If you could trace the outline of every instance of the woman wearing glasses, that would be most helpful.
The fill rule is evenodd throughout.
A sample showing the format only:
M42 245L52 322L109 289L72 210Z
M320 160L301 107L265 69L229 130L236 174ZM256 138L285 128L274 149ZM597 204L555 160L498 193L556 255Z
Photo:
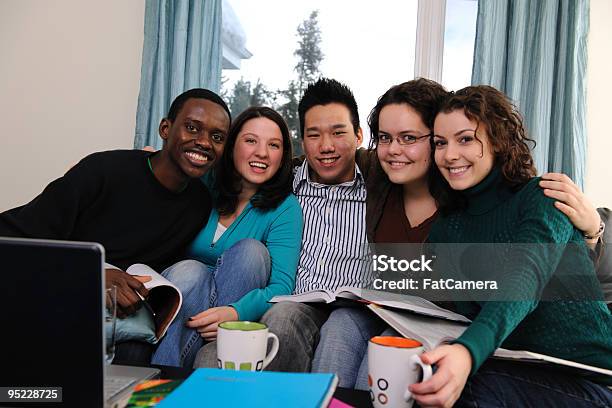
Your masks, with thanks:
M441 85L433 81L421 78L394 86L382 95L368 117L371 134L370 150L378 157L378 165L367 180L366 218L368 241L372 243L419 243L424 242L437 215L437 195L440 190L432 183L431 148L430 139L434 118L447 93ZM368 390L366 353L368 340L384 331L387 325L365 308L342 308L333 311L327 323L320 333L321 339L315 353L312 368L312 372L335 372L339 379L339 387Z
M368 200L367 213L369 241L377 243L415 243L424 242L437 213L436 195L441 191L432 183L431 148L430 139L433 122L439 106L446 96L446 92L441 85L433 81L421 78L394 86L381 96L369 116L368 120L371 133L370 149L375 149L380 166L380 171L368 180Z

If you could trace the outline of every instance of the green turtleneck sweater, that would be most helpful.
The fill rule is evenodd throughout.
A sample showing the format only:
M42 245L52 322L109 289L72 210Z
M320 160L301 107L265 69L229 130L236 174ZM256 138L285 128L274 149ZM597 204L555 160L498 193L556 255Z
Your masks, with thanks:
M503 290L516 301L457 302L457 310L474 320L457 342L465 346L472 355L472 375L481 365L498 347L531 351L612 370L612 315L602 300L577 300L539 301L543 292L547 290L551 279L568 260L571 268L579 267L582 272L577 290L581 291L581 299L603 299L596 276L582 237L565 216L553 206L553 201L544 195L538 184L539 178L534 178L517 191L509 188L498 168L494 168L490 174L477 185L462 192L467 201L466 209L439 217L429 234L429 241L435 243L572 243L576 249L569 257L563 255L561 250L543 250L541 245L523 245L511 265L504 264L503 269L508 272L498 275L510 277L503 282ZM594 381L612 385L612 377L593 376Z

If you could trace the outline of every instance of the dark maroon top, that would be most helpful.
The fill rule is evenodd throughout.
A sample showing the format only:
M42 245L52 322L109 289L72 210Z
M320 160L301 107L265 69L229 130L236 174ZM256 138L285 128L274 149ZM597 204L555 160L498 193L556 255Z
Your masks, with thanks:
M438 213L437 211L419 225L412 227L405 213L403 201L403 193L401 185L393 185L390 191L384 206L382 215L374 233L374 241L377 243L420 243L425 241L429 233L431 226L437 217Z

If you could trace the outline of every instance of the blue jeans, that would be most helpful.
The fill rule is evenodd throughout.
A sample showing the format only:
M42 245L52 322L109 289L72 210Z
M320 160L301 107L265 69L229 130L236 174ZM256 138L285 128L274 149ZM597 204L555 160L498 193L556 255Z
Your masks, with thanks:
M575 374L562 371L556 367L501 360L490 359L485 362L474 376L470 377L455 407L479 408L500 407L553 407L557 408L596 407L612 407L612 391L606 387L587 380Z
M372 337L380 334L387 326L385 322L380 319L370 310L361 305L355 308L344 307L333 310L320 331L320 340L315 352L312 367L312 372L327 372L336 373L339 381L338 386L345 388L354 388L357 380L362 361L367 354L368 341ZM367 361L365 371L365 385L367 391Z
M368 378L368 361L367 346L360 363L359 368L357 374L357 378L355 384L355 389L369 391ZM384 327L388 327L381 333L378 335L385 336L397 336L402 337L399 333L393 329L387 326Z
M183 304L176 318L170 326L165 336L159 344L152 358L152 364L188 367L192 367L198 350L203 346L204 341L196 330L185 326L186 319L210 308L220 306L225 306L237 301L252 290L265 287L268 282L270 274L270 257L267 248L259 241L252 239L243 239L225 251L219 259L215 268L210 268L198 261L188 260L180 262L166 269L162 274L179 288L183 296Z

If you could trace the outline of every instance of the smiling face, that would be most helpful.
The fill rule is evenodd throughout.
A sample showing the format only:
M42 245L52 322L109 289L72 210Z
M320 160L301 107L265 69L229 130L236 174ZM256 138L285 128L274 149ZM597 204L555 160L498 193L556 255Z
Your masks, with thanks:
M391 181L396 184L410 184L427 182L427 173L429 168L431 149L428 137L424 137L431 132L423 122L420 115L411 107L407 104L389 104L382 108L379 115L379 125L377 153L381 166ZM396 140L401 138L407 144L403 146ZM380 141L390 141L390 144L381 143Z
M331 103L326 105L316 105L306 111L304 119L304 133L303 146L306 157L311 170L311 177L316 182L324 184L337 184L353 180L355 169L355 153L362 140L361 128L355 133L352 123L349 109L341 103Z
M276 173L280 167L283 155L283 137L280 129L277 124L268 118L260 117L246 121L239 132L235 144L233 152L233 157L234 167L242 179L242 187L248 189L255 189L272 178Z
M443 176L454 190L463 190L474 186L481 182L490 172L494 163L494 155L485 126L467 118L462 110L455 110L448 113L441 113L437 115L434 125L435 162Z
M216 159L222 154L230 122L227 112L218 104L206 99L196 98L190 98L184 104L173 121L166 119L162 120L159 127L159 133L164 141L163 150L167 152L167 157L173 165L166 168L175 168L176 178L194 178L201 177L212 165Z

